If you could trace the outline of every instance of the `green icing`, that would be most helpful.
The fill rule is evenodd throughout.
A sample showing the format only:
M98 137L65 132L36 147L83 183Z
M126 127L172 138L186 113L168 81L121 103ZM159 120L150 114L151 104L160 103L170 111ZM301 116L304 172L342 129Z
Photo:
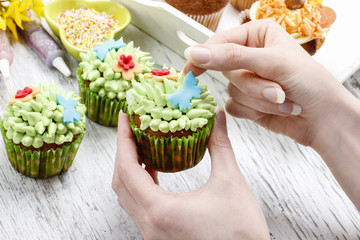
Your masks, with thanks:
M40 84L41 92L34 97L31 101L27 102L16 101L13 105L9 104L5 107L5 111L3 115L4 119L4 127L6 130L6 136L16 144L22 144L27 147L31 147L38 148L42 147L44 143L61 145L61 144L73 141L73 136L85 132L85 117L86 107L80 103L80 97L76 96L72 91L68 93L58 88L53 81L50 85ZM66 99L71 98L77 102L76 111L82 115L80 122L69 123L65 124L62 122L64 111L63 106L57 105L56 96L56 92Z
M140 128L142 130L149 128L154 131L160 131L164 133L185 130L190 130L195 132L196 130L205 126L210 118L214 115L216 103L207 90L206 86L202 86L202 90L200 98L192 98L191 103L192 109L180 111L177 106L172 106L170 102L166 99L167 96L182 89L184 80L184 76L181 72L177 81L169 80L165 78L163 82L156 81L150 78L146 78L141 74L138 75L136 80L131 80L132 87L126 93L126 97L128 104L128 110L130 114L139 114L141 123Z
M131 82L125 80L121 77L121 73L115 73L112 68L112 66L116 61L116 54L117 50L114 49L108 52L103 62L98 59L95 52L91 50L85 53L81 53L80 56L83 61L78 64L82 72L81 77L87 81L91 81L90 86L90 91L97 93L102 97L107 97L111 99L117 98L120 100L125 99L126 95L126 91L131 87ZM149 53L141 51L139 48L135 48L133 42L130 42L124 47L118 50L127 53L134 53L139 57L138 62L142 65L143 69L143 73L150 72L153 64L150 60L151 60ZM139 74L135 74L135 78L136 76Z

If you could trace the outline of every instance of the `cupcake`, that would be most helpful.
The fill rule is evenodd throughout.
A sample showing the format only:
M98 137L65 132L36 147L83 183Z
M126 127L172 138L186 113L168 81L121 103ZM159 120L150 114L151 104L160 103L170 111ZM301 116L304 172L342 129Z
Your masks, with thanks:
M214 32L216 30L219 22L224 11L224 9L227 4L229 0L165 0L166 2L174 7L200 23Z
M178 172L195 166L203 157L207 148L207 143L214 120L216 103L207 90L206 86L197 86L198 81L191 72L186 76L171 69L163 68L165 69L155 69L149 73L139 75L137 80L132 80L132 88L126 92L126 97L128 104L128 112L130 120L130 126L135 137L138 149L138 153L141 160L145 165L157 171L166 172Z
M331 26L336 21L336 13L331 8L321 5L318 0L260 0L253 4L250 10L250 20L263 19L269 19L277 22L292 36L293 36L310 55L314 55L318 49L322 46Z
M234 8L235 8L240 11L247 10L245 9L250 9L251 5L255 2L257 1L255 0L230 0L230 2Z
M80 56L82 60L79 64L79 68L77 69L79 88L81 98L81 102L87 107L86 116L91 120L102 125L113 127L117 126L119 110L126 111L126 106L125 93L131 86L132 81L137 75L150 72L153 64L150 60L151 58L148 53L142 51L138 48L135 48L133 42L126 44L121 39L117 41L113 40L107 41L103 44L96 47L86 53L81 53Z
M85 113L86 109L84 105L80 103L80 97L76 96L73 92L67 93L58 88L53 81L50 85L40 84L40 86L28 86L14 94L5 108L2 121L0 119L0 127L9 160L12 166L19 172L29 177L36 178L46 178L60 174L68 169L72 163L85 133Z

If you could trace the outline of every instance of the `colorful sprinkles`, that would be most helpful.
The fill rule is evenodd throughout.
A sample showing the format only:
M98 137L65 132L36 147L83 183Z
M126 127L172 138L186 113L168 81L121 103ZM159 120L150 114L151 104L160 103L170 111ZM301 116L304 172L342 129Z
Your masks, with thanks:
M88 50L92 48L97 45L104 43L109 37L110 33L116 29L119 23L113 16L111 16L104 12L100 12L93 9L88 9L80 8L78 9L74 9L66 10L58 15L55 19L64 29L67 41L76 47L84 50Z

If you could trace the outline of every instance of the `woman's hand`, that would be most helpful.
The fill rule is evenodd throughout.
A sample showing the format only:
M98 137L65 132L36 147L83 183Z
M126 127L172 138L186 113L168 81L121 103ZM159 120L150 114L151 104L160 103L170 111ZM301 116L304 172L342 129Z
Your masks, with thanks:
M251 22L231 30L216 34L204 44L188 48L184 53L189 62L184 71L192 71L197 75L208 69L221 71L229 79L228 90L230 97L226 105L227 112L236 117L250 119L269 129L289 136L304 145L313 145L317 134L323 129L322 125L338 115L337 105L343 105L347 98L348 93L323 67L304 51L300 45L275 22L267 20L260 20Z
M320 154L344 190L360 210L360 181L358 177L360 172L360 101L353 96L325 69L302 49L299 44L276 23L268 20L261 20L248 23L226 32L216 34L204 44L187 49L185 55L189 61L184 71L192 71L196 74L200 74L207 69L222 71L225 76L229 79L228 90L230 97L226 105L226 110L235 117L248 118L273 131L287 135L304 145L310 145Z
M165 191L156 183L158 182L156 172L150 170L146 171L138 162L138 157L135 143L130 129L127 115L121 113L119 117L118 136L118 145L112 186L118 197L119 203L123 208L135 221L143 235L144 239L169 240L182 239L270 239L268 230L264 216L255 199L250 192L242 175L237 165L231 145L227 135L226 120L224 112L220 111L217 115L208 145L212 163L210 178L205 186L192 192L177 194Z

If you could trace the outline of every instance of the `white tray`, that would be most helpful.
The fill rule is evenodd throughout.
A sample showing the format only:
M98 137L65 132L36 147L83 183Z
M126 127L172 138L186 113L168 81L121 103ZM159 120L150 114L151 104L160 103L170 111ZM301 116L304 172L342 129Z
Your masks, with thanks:
M132 23L142 30L161 42L180 55L183 55L184 50L189 46L198 43L203 43L214 33L208 29L171 6L163 2L147 0L115 0L120 2L130 10L132 17ZM360 4L360 0L332 1L328 1L324 0L324 4L333 8L337 14L337 20L333 25L329 34L324 44L314 57L318 61L322 64L341 82L347 80L360 66L360 32L357 28L358 23L360 23L360 13L359 15ZM217 31L222 31L238 25L238 12L229 4L226 8ZM227 81L220 72L209 71L209 74L227 85Z

